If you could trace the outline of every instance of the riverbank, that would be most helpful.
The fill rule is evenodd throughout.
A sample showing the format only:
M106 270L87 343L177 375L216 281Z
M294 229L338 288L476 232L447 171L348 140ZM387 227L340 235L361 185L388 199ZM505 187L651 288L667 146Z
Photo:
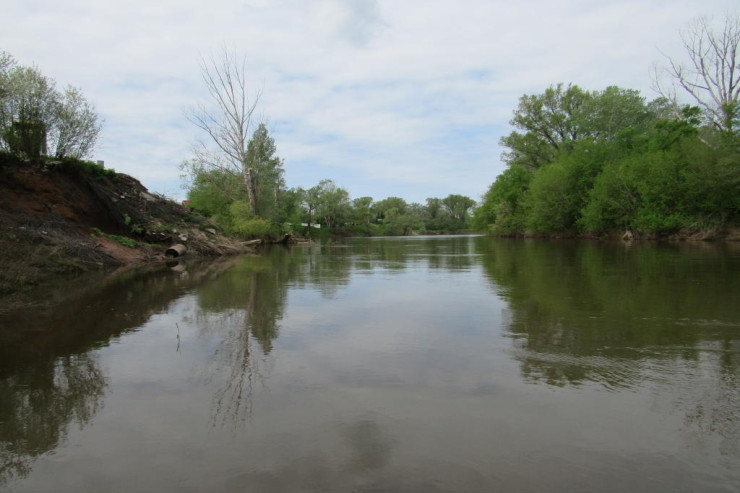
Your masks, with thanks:
M643 232L627 230L598 233L585 233L563 232L542 233L526 232L499 234L488 234L494 237L509 238L574 239L587 240L622 241L626 242L641 241L698 242L740 242L740 225L714 229L683 229L673 232L663 234L652 232Z
M214 223L166 197L149 192L137 179L90 162L74 160L52 160L30 161L2 152L0 160L0 297L6 305L23 297L26 292L62 278L96 270L165 261L167 248L175 244L186 245L188 256L201 257L251 252L254 248L222 233Z

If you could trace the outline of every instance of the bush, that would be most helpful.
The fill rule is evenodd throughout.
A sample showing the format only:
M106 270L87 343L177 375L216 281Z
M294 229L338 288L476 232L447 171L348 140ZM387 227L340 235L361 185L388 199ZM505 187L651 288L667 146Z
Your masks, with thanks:
M232 221L232 231L246 237L261 237L269 234L272 226L271 222L265 219L252 216L249 210L249 205L245 200L235 201L230 205L229 210Z
M613 229L627 229L635 222L639 205L639 195L630 176L625 163L610 163L597 178L589 194L588 202L582 211L579 225L583 230L591 232L598 231L605 231Z
M503 233L508 234L516 232L524 228L524 215L520 203L523 196L529 186L532 174L519 166L512 166L500 174L483 197L481 205L475 209L472 221L472 226L481 231L490 229L495 233Z
M526 223L528 228L538 232L568 231L574 229L578 217L580 201L575 189L575 177L572 168L566 164L557 162L538 169L532 180L526 199L529 210Z

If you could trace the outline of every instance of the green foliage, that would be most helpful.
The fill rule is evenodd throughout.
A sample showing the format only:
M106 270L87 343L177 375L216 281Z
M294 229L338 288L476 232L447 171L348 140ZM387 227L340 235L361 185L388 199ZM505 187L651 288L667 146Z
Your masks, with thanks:
M115 180L118 176L114 169L109 169L95 162L77 159L75 158L67 157L62 159L62 162L68 166L73 167L77 167L86 175L99 179L104 179L106 178Z
M135 234L140 234L143 232L143 228L139 225L140 224L134 223L132 225L131 218L128 214L124 214L124 224L129 227L130 231Z
M247 149L247 157L248 165L253 172L253 180L256 193L256 207L255 214L261 217L272 219L276 217L279 212L281 191L286 187L283 177L284 171L282 167L284 161L275 154L277 150L274 139L269 133L265 124L261 122L254 132Z
M510 165L521 166L531 171L535 170L551 161L559 150L565 149L580 136L579 109L590 96L577 86L559 84L549 87L542 95L525 95L520 98L518 107L510 123L524 133L516 131L501 139L501 144L509 149L502 157Z
M444 198L441 202L451 218L449 229L453 231L464 229L468 226L468 218L472 209L475 205L475 201L468 197L457 194L451 194Z
M589 191L589 200L582 213L579 223L582 228L587 231L604 231L612 229L629 229L634 222L639 204L639 196L628 171L629 167L627 163L621 162L607 166L595 181L593 188Z
M283 176L282 159L276 156L276 146L265 125L259 124L247 146L244 169L224 165L219 157L206 153L199 154L193 159L183 162L181 167L192 180L188 192L189 205L217 222L225 231L247 236L280 235L293 229L291 225L300 223L302 195L300 190L286 190ZM252 189L248 191L243 169L250 171Z
M352 202L352 221L356 224L364 225L366 229L369 228L370 224L373 219L373 213L372 209L373 201L373 197L365 197L355 198Z
M401 211L396 206L385 210L382 223L385 228L385 234L397 236L402 236L409 235L413 232L420 232L424 230L423 211L423 206L416 203L405 206Z
M231 231L245 237L262 237L269 234L272 226L271 222L265 219L254 217L251 213L249 205L246 200L241 200L232 202L229 208L232 222Z
M562 163L554 163L539 169L533 178L527 197L529 212L527 219L527 225L531 230L544 232L568 231L573 228L578 208L576 197L571 192L576 177L570 167Z
M686 106L679 111L666 99L658 99L647 104L638 92L614 87L590 93L582 92L575 86L558 85L537 96L523 96L512 123L525 133L514 132L501 142L511 150L503 156L511 166L492 185L475 213L474 224L479 229L490 228L494 233L509 234L529 230L535 232L599 232L629 229L645 232L668 233L684 228L715 228L736 220L740 214L740 141L737 136L701 125L705 119L699 108ZM535 161L531 149L546 149Z
M602 91L587 92L574 85L559 84L550 87L541 95L523 95L510 123L519 130L501 139L501 144L508 149L503 155L503 159L511 166L521 166L532 172L556 159L560 155L571 152L579 141L607 143L624 148L632 148L638 144L655 115L637 91L611 86Z
M385 219L389 211L394 210L394 215L404 214L408 205L404 199L399 197L389 197L375 202L372 206L372 210L375 216L375 220L382 223Z
M511 234L524 229L524 212L521 206L522 200L533 175L520 166L514 165L505 170L496 180L485 194L479 207L474 210L473 227L480 231L491 229L495 234Z
M94 237L100 236L105 237L114 241L120 244L129 248L138 248L139 244L136 240L123 236L113 234L109 234L102 231L98 228L91 228L91 235Z
M200 170L195 176L188 193L189 206L214 220L226 231L230 231L233 225L230 207L236 197L240 196L241 184L239 176L229 171L221 170Z

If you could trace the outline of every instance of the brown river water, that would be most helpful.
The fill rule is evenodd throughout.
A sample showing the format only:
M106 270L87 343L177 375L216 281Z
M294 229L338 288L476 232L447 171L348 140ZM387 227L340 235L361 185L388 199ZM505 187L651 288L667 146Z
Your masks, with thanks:
M445 492L740 491L740 248L728 244L636 244L509 240L461 236L352 239L331 245L272 249L264 255L158 266L67 288L53 295L55 302L0 316L0 490L19 492Z

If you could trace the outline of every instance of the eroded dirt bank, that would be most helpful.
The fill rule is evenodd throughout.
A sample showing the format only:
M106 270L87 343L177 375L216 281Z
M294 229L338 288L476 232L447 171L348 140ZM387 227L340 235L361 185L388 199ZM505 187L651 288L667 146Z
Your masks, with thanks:
M6 307L22 299L26 293L38 287L61 278L108 267L124 266L164 260L167 247L177 243L185 245L189 256L214 256L247 252L251 249L239 241L221 234L214 224L177 203L149 191L136 179L90 163L75 161L30 162L7 154L0 154L0 298Z

